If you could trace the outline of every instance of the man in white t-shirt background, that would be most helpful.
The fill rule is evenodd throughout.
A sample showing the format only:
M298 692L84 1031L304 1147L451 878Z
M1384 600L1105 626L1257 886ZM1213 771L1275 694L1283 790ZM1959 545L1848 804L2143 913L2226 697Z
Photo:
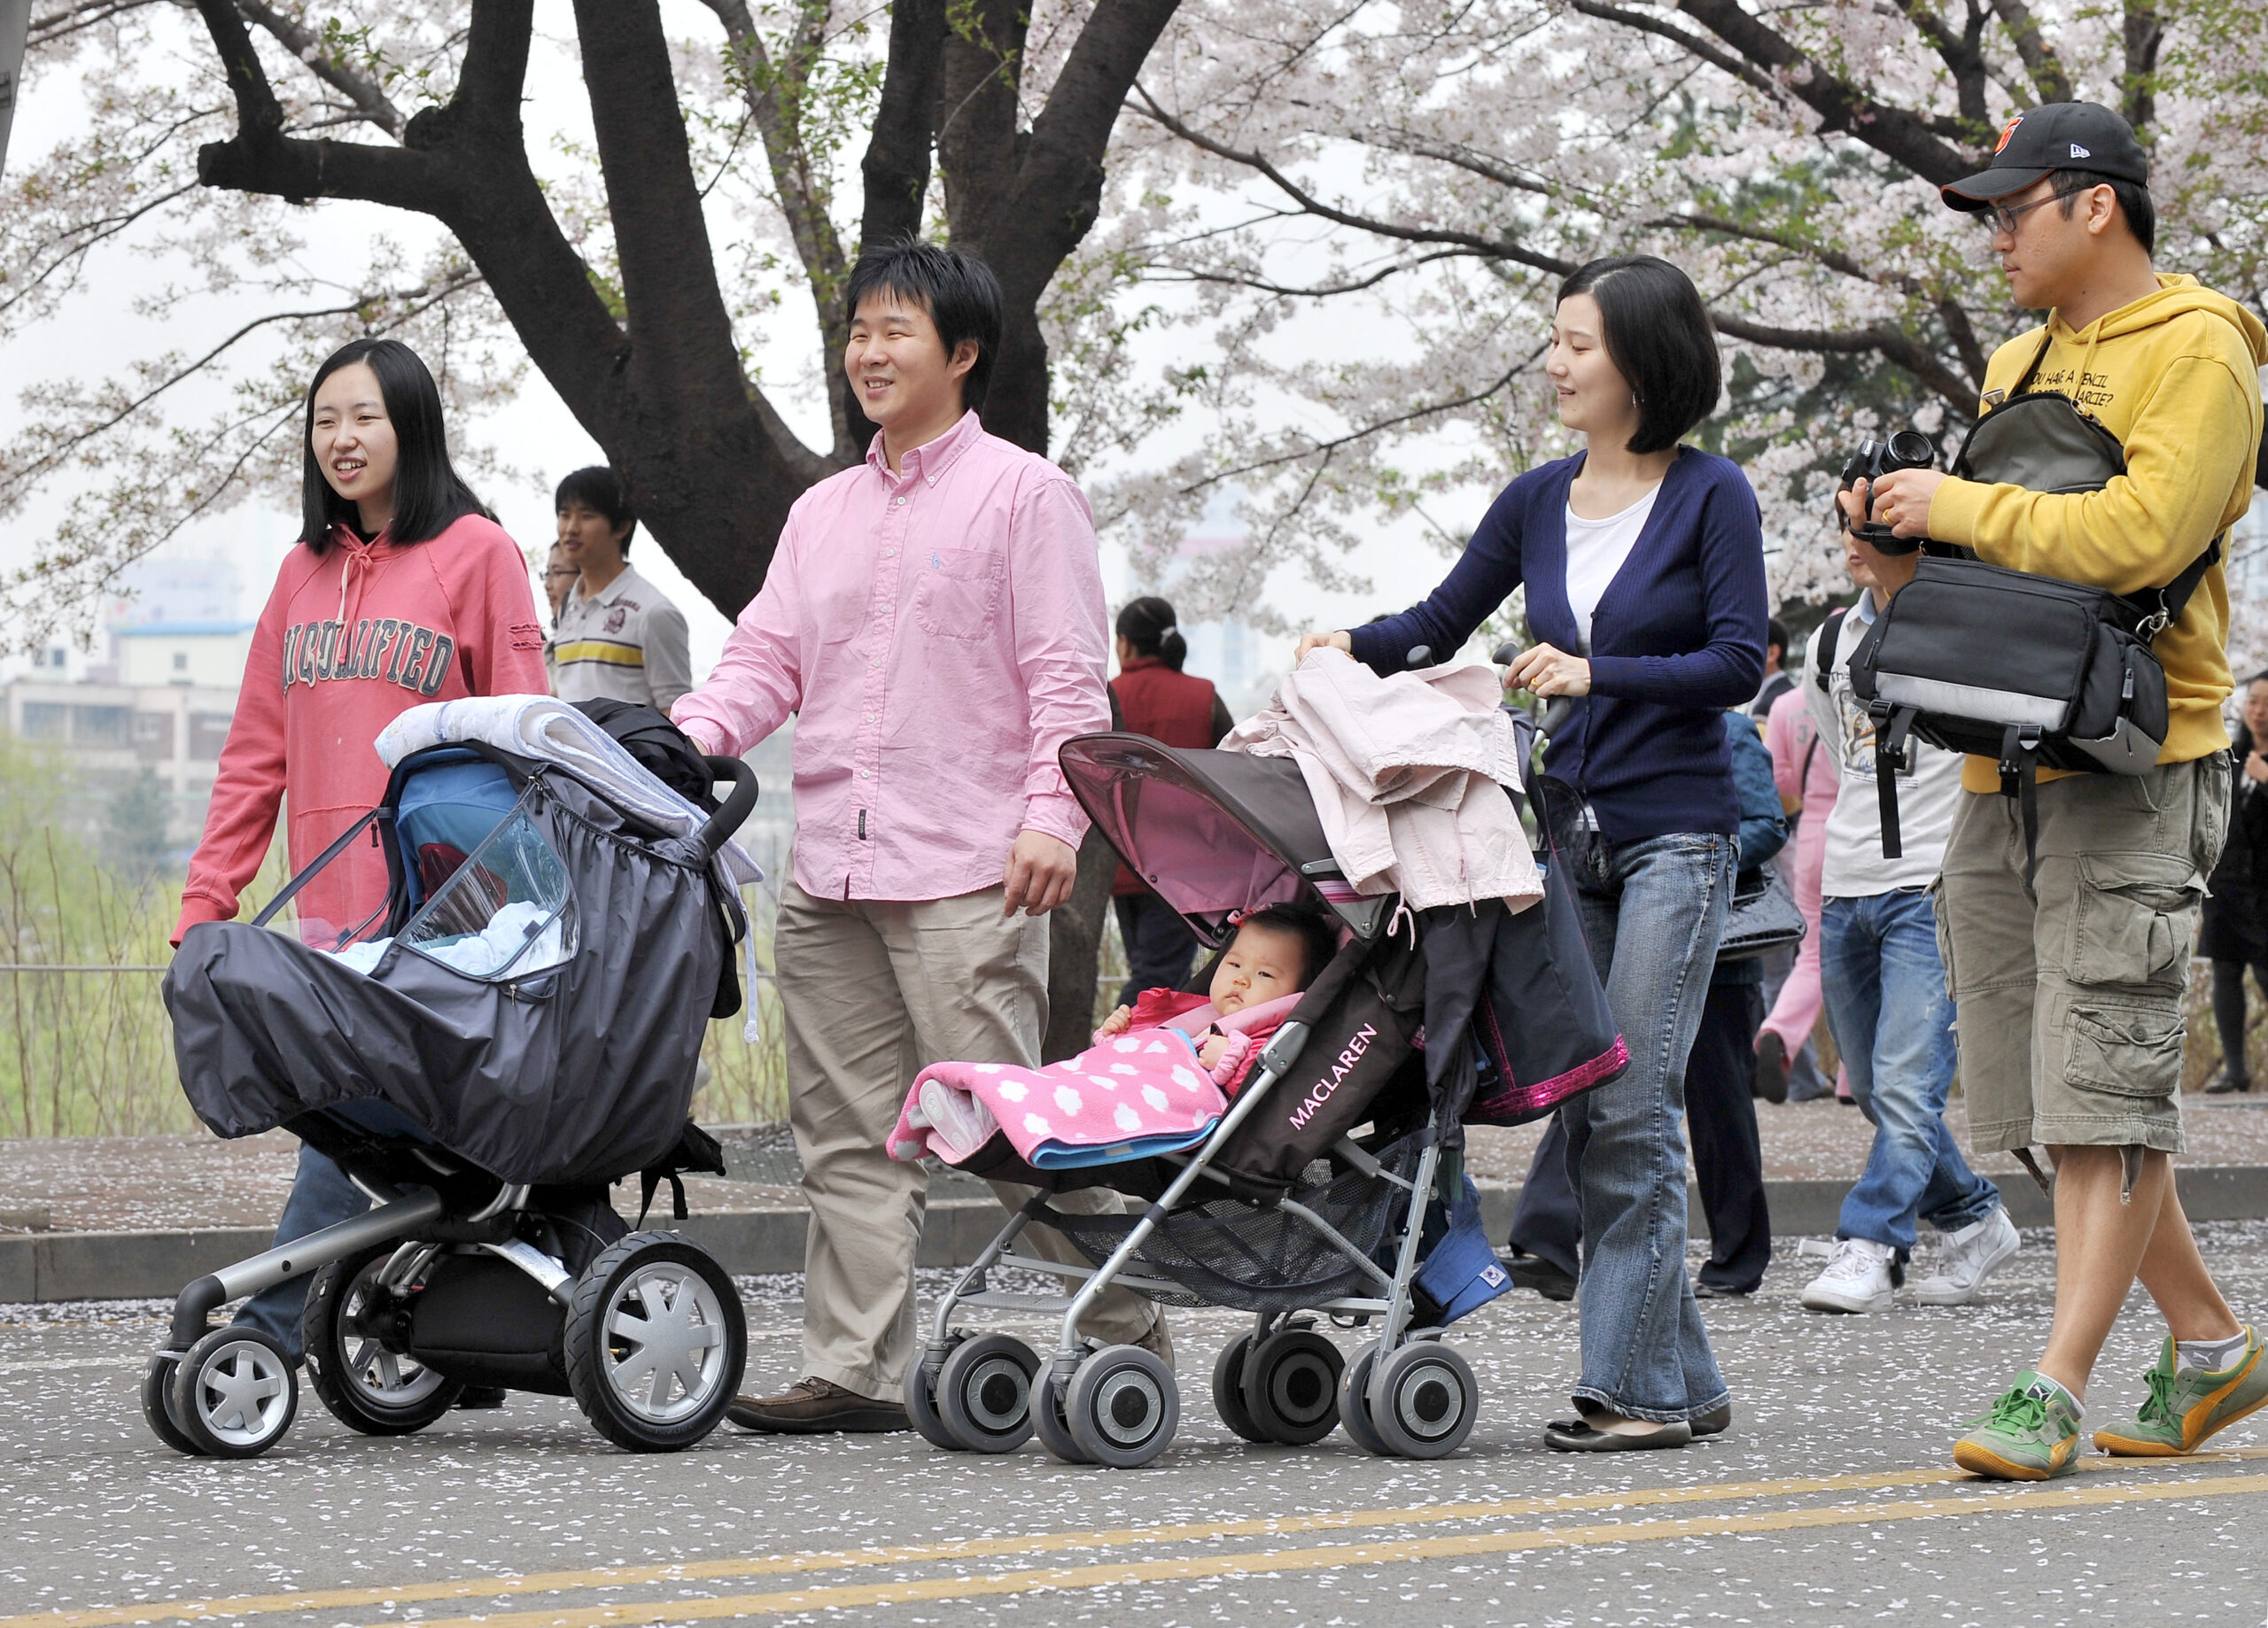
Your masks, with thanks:
M1967 1304L1988 1274L2016 1253L2020 1240L1993 1184L1969 1169L1942 1118L1956 1066L1953 1015L1930 901L1961 790L1961 756L1910 739L1896 781L1901 857L1884 857L1875 724L1852 692L1848 663L1884 604L1911 579L1920 554L1884 555L1846 530L1846 565L1862 594L1847 614L1831 616L1813 636L1803 690L1823 749L1833 749L1840 782L1825 828L1820 963L1826 1014L1855 1099L1876 1128L1868 1166L1843 1202L1836 1246L1826 1268L1802 1292L1809 1310L1854 1313L1889 1310L1922 1221L1944 1233L1938 1272L1914 1286L1914 1299L1930 1306Z
M649 707L664 714L692 687L687 626L683 613L627 562L626 557L637 524L624 484L612 469L601 465L575 470L560 482L555 500L558 526L555 555L578 570L577 578L555 609L555 632L544 655L555 695L570 703L606 698Z

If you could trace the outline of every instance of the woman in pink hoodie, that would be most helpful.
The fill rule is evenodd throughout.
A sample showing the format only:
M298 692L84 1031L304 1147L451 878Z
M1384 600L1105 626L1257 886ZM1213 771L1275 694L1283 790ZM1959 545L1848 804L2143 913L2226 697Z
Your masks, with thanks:
M258 624L201 840L190 863L175 943L200 924L232 919L285 811L290 867L300 871L383 797L389 772L372 744L382 728L410 706L471 695L547 693L540 626L522 554L452 468L438 389L416 353L395 339L359 339L339 349L318 370L307 395L300 539L284 561ZM294 900L303 934L329 945L361 932L384 909L388 881L383 851L356 844L324 871ZM368 1201L329 1159L306 1146L277 1235L279 1244L363 1212ZM306 1279L295 1279L257 1295L237 1314L297 1356Z

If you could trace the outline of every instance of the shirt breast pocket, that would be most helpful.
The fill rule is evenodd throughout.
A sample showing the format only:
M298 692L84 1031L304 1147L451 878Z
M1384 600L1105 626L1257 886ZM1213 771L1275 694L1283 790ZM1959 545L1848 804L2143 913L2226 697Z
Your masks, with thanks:
M1005 588L1005 557L985 550L933 548L918 560L913 609L917 624L927 635L975 642L990 635L997 625Z

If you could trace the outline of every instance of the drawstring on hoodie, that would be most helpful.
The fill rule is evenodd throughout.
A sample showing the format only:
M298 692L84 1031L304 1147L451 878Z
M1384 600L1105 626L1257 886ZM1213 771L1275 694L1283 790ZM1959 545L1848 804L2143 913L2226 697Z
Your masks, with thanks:
M350 580L354 587L354 601L357 608L374 563L372 554L379 538L366 543L352 529L342 524L333 529L332 541L341 551L339 594L332 662L337 663L340 658L339 641L351 648L353 624L349 620ZM300 681L301 676L311 689L315 686L316 663L303 661L286 683Z

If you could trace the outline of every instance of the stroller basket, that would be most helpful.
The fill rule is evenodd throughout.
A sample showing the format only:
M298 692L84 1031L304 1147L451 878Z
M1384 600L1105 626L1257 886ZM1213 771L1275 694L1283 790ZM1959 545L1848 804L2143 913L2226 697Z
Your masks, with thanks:
M1309 1308L1342 1297L1377 1290L1379 1277L1300 1213L1303 1208L1325 1222L1366 1259L1377 1251L1395 1213L1409 1206L1409 1188L1387 1179L1387 1174L1408 1183L1418 1172L1425 1136L1413 1133L1375 1155L1385 1175L1351 1168L1334 1174L1325 1161L1315 1161L1279 1206L1262 1209L1227 1198L1203 1202L1169 1215L1136 1252L1132 1261L1146 1276L1182 1285L1182 1294L1146 1288L1148 1297L1166 1305L1226 1307L1263 1314ZM1141 1219L1138 1214L1064 1214L1051 1208L1040 1217L1099 1267Z

